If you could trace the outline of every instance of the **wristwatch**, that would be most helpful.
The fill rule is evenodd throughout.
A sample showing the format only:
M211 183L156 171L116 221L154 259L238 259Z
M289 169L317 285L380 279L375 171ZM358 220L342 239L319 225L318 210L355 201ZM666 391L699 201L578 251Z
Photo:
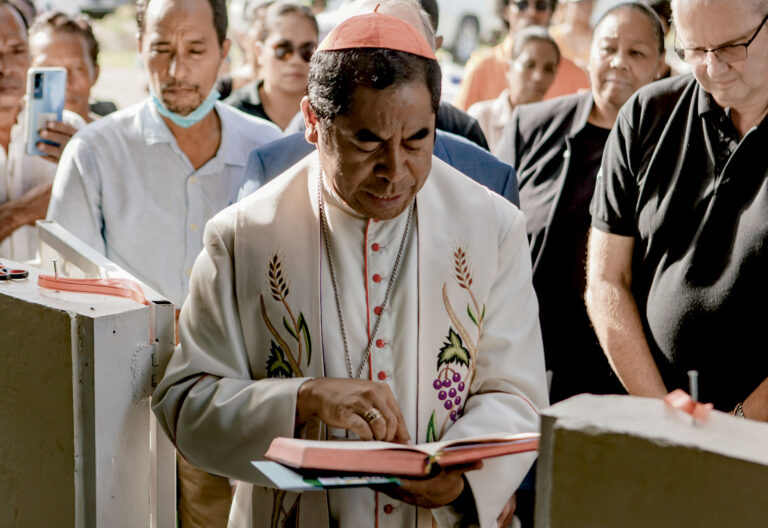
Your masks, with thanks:
M743 410L743 406L742 401L735 406L735 407L732 413L735 417L745 418Z

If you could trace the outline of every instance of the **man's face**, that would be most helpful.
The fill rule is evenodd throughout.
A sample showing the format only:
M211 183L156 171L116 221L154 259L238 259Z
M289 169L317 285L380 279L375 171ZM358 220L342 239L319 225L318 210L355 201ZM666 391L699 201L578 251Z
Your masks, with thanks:
M213 12L207 0L151 0L146 11L144 34L140 35L139 48L152 87L167 108L180 115L187 115L201 105L208 95L216 82L221 63L228 52L231 43L227 40L219 47L213 20Z
M746 43L754 34L766 13L757 11L750 0L718 0L707 2L691 0L677 0L673 5L678 40L677 46L681 48L714 49L725 45ZM702 87L711 94L720 107L749 108L757 104L765 104L767 96L766 87L768 83L768 28L766 23L749 46L746 59L728 64L715 57L713 53L707 53L703 63L692 65L693 74Z
M96 81L97 75L97 69L90 56L84 37L73 33L60 32L45 30L35 34L30 41L30 47L33 67L64 67L67 71L66 108L71 111L82 114L83 111L87 112L91 88Z
M307 139L318 146L321 165L336 193L354 210L365 217L377 219L392 219L406 209L425 182L431 169L431 161L435 135L435 114L432 110L430 92L422 81L414 81L380 90L358 87L353 96L353 110L347 115L338 116L326 129L317 121L309 106L307 97L301 102L308 124Z
M532 25L545 27L549 26L553 12L552 9L552 0L510 0L506 10L507 20L510 27L510 32L513 36L515 32Z
M30 63L30 58L25 27L17 12L7 5L2 5L0 9L0 110L4 110L18 108L24 96L26 81L26 73Z

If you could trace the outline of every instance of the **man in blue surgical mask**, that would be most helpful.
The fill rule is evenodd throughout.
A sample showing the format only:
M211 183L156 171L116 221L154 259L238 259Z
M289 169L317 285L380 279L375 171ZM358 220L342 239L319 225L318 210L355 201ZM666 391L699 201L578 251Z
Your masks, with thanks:
M57 171L48 216L180 307L188 293L188 279L193 263L202 248L203 229L208 219L235 200L242 184L250 151L280 136L280 130L271 123L240 112L218 101L214 87L220 66L229 51L230 41L226 39L227 13L225 0L139 0L137 5L138 45L151 93L143 102L112 114L86 127L66 148ZM201 510L188 516L198 519L197 523L187 518L185 466L180 461L180 512L184 526L225 526L227 509L211 518ZM229 500L229 488L225 483L222 502ZM208 494L203 501L209 505L215 502Z

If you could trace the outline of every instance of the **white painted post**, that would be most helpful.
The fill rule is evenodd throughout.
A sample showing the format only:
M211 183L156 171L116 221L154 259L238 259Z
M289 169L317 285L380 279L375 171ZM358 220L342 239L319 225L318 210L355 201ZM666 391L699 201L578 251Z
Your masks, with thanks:
M29 279L0 282L0 372L5 373L0 391L0 526L112 527L117 526L172 528L176 526L175 456L173 447L157 426L149 405L153 378L157 380L174 347L174 305L142 284L149 306L118 297L55 291L37 287L37 277L43 270L3 260L4 264L29 268ZM40 241L39 264L51 275L53 257L57 260L58 275L74 277L131 277L54 223L42 222L39 226Z

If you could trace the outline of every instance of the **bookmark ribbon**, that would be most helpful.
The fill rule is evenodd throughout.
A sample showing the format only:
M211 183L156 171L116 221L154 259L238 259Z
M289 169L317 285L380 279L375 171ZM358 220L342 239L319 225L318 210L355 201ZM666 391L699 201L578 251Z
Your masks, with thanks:
M38 286L43 288L80 293L90 293L108 295L127 298L148 306L148 302L140 285L135 282L128 279L111 278L101 279L94 279L58 278L48 275L39 275L38 280Z
M664 401L669 407L680 410L703 422L709 418L710 412L713 408L713 404L709 403L703 403L695 401L691 396L681 389L677 389L664 396Z

